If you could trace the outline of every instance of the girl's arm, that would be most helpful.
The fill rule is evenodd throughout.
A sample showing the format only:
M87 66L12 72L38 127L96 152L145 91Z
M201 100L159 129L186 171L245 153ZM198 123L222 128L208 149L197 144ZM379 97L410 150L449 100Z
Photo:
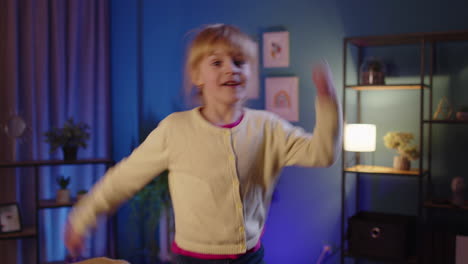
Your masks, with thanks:
M302 128L292 126L289 122L282 121L278 128L282 141L280 153L283 159L283 165L288 166L297 165L311 167L327 167L332 165L338 157L341 151L342 125L342 116L341 109L332 80L331 72L327 63L323 62L317 66L313 70L312 78L317 89L316 108L316 122L314 130L312 134L304 132Z
M90 193L80 200L73 209L69 216L65 240L77 244L77 237L82 239L89 229L95 226L97 217L101 214L109 213L116 209L119 205L131 197L138 191L151 181L155 177L168 168L168 156L166 142L167 124L163 120L158 127L152 131L145 141L137 148L135 149L129 157L124 159L115 166L109 169L103 177L95 184ZM70 232L72 235L70 239Z

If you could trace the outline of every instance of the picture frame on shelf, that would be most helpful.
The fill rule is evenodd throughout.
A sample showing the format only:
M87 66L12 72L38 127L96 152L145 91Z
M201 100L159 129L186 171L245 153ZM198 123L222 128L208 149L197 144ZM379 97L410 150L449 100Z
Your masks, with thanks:
M22 226L20 209L19 208L18 203L3 203L5 204L0 204L0 234L6 233L21 232L22 230Z
M290 56L289 53L289 31L281 31L279 32L268 32L263 34L263 64L264 68L274 68L289 67Z

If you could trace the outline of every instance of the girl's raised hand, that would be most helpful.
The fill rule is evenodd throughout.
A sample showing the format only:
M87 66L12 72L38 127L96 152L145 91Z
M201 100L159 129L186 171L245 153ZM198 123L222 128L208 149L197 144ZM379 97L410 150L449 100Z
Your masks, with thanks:
M312 74L312 79L317 89L317 95L320 96L327 96L332 97L336 96L336 93L334 85L332 80L332 76L330 68L327 62L328 61L322 60L322 62L313 67Z

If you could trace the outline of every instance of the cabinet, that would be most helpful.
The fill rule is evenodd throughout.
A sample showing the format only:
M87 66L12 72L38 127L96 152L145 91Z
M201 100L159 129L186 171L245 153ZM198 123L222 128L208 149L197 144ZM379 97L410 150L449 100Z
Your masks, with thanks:
M34 161L4 162L0 163L0 170L6 168L32 168L34 181L33 181L35 192L34 198L35 210L35 225L31 226L23 226L22 231L20 232L0 234L0 240L25 239L35 239L36 243L36 257L37 263L41 263L40 249L41 243L40 235L39 234L40 216L39 211L44 210L66 207L72 207L76 201L72 199L70 203L58 203L54 200L41 199L40 194L40 167L63 166L74 166L87 165L91 164L97 166L105 166L106 170L115 163L109 159L81 159L83 160L70 161L54 160ZM115 221L111 218L108 228L108 241L115 241L112 237L115 233ZM115 251L115 245L108 244L107 252L111 257Z
M432 211L438 208L466 210L468 206L454 206L448 203L450 192L440 192L446 199L435 198L438 189L450 189L450 185L441 187L433 181L434 167L438 168L438 178L446 177L446 182L454 175L448 175L450 170L440 168L437 164L444 155L443 148L438 148L435 159L434 148L447 140L439 133L433 133L437 126L445 126L444 130L449 131L456 126L468 125L468 121L450 119L434 120L433 115L435 107L443 94L439 89L440 81L435 84L435 77L446 76L452 69L446 70L442 73L436 72L442 68L440 64L447 63L440 51L450 50L451 46L440 48L448 43L468 43L468 32L438 32L429 33L355 37L345 38L343 48L343 101L344 119L346 123L374 123L377 119L377 132L382 126L384 130L377 133L377 145L383 145L372 154L347 152L343 149L342 163L341 208L341 263L348 259L358 259L365 258L349 251L347 234L348 230L347 219L362 209L362 194L372 188L362 189L363 177L367 181L377 178L383 182L398 178L399 186L411 186L411 195L409 196L402 191L389 192L386 196L387 203L393 199L402 201L402 197L411 198L404 200L402 207L412 208L410 214L416 218L416 240L417 248L413 256L400 262L407 263L427 263L427 255L432 249L423 248L423 237L434 228ZM365 156L381 154L384 150L382 136L393 129L397 130L413 129L422 156L413 164L414 170L397 170L391 167L391 158L381 159L377 162L363 162ZM359 85L360 67L364 57L372 56L373 52L385 55L387 59L397 55L405 58L395 60L393 67L399 69L399 74L387 75L386 85ZM457 96L447 91L448 95L457 97L458 104L463 103L468 106L468 96ZM461 59L456 63L448 62L463 68L468 66L467 60ZM467 142L468 134L463 132L457 136L466 138L460 143ZM396 112L397 118L387 118ZM367 202L374 198L366 194ZM387 261L376 257L375 261ZM451 263L442 259L440 263ZM374 194L385 188L380 187ZM388 166L378 166L384 162ZM447 147L444 151L451 151ZM354 164L349 164L351 159ZM456 162L462 162L459 158ZM392 204L393 208L398 207Z

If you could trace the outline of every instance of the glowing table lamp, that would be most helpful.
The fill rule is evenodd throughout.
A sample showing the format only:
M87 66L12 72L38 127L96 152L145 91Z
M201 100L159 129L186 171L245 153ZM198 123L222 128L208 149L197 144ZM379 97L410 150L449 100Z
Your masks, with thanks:
M376 126L372 124L348 124L345 126L344 141L344 150L352 152L374 152L376 149Z
M345 129L344 148L346 151L357 152L371 152L375 151L376 147L376 126L372 124L346 124Z

